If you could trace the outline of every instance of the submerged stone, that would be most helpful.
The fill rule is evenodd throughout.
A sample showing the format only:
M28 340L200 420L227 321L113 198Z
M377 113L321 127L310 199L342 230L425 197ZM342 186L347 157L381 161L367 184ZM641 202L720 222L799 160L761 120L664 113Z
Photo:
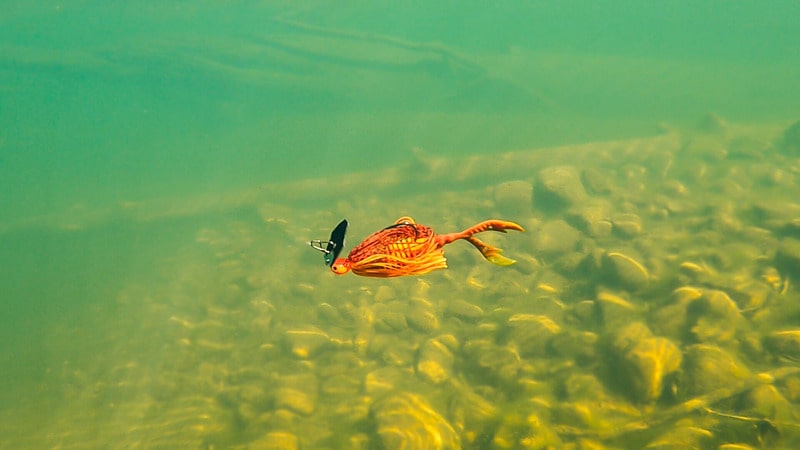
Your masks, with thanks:
M620 285L629 290L635 291L645 287L649 279L649 273L642 264L632 257L620 252L607 252L603 255L602 262L603 271Z
M531 314L516 314L508 319L509 335L510 340L515 344L521 356L543 356L547 351L551 338L561 332L561 327L547 316Z
M800 329L793 330L787 330L774 332L767 336L764 340L765 347L777 356L796 360L800 360Z
M664 387L664 377L674 373L680 368L682 358L681 353L677 346L666 338L654 337L643 341L639 343L625 355L629 377L638 400L644 402L651 402L657 400L662 394Z
M433 310L423 306L414 306L406 315L407 323L419 331L428 333L437 330L440 326L440 322L438 316Z
M532 211L534 189L532 183L522 180L514 180L500 183L494 187L494 197L495 205L499 212L503 214L510 214L515 215L528 214Z
M692 425L681 425L683 426L674 427L662 435L648 443L644 448L648 450L668 450L687 449L712 448L708 445L712 442L714 435L711 431Z
M793 154L800 154L800 121L797 121L790 126L784 131L782 144L784 148L788 153Z
M533 236L533 246L535 251L539 254L564 254L574 251L580 239L580 232L569 225L566 221L560 220L545 223Z
M375 431L380 441L380 448L387 450L453 450L461 448L460 437L444 417L440 414L421 396L410 393L400 393L383 399L372 405L371 414L375 427Z
M452 352L441 338L434 338L426 341L419 350L416 367L417 374L427 381L438 384L450 378L455 358Z
M570 206L585 201L588 197L580 176L578 171L573 166L556 166L543 169L539 172L539 181L542 193L542 203L549 207L557 207Z
M640 309L626 299L625 293L616 293L602 288L597 294L595 302L598 316L601 319L604 326L610 329L632 323L636 318L640 316Z
M274 394L274 407L281 409L285 409L303 415L311 415L314 411L316 407L316 400L312 394L307 391L291 388L278 388Z
M262 437L251 442L247 447L250 450L300 450L300 445L298 437L289 432L283 431L272 431L267 433Z
M331 341L329 336L321 330L312 327L301 329L291 329L286 331L285 338L287 344L291 352L298 358L307 359L312 357L331 346Z
M463 300L454 300L448 305L447 312L452 315L467 321L477 321L485 316L484 310L479 306Z
M622 329L614 337L611 344L612 360L621 366L617 368L609 368L610 372L619 373L621 379L615 380L622 389L630 389L629 393L637 402L648 403L659 399L664 389L665 378L677 372L681 365L682 356L678 347L668 339L661 337L654 337L648 328L644 324L636 322Z
M793 276L800 276L800 239L786 238L780 242L775 258L775 264L780 270Z
M392 332L405 330L408 326L406 315L400 312L387 310L377 311L375 315L375 329L382 332Z
M723 349L711 345L697 344L687 348L684 359L683 374L684 381L682 387L688 397L700 396L724 388L731 389L751 376L751 371Z
M779 391L774 385L768 384L763 384L757 386L746 393L743 397L741 403L742 408L750 415L761 418L776 419L784 421L793 419L792 405Z
M637 236L642 233L642 226L641 219L638 215L630 213L616 214L612 219L613 228L616 233L624 237L631 238Z
M689 324L691 333L698 342L712 342L721 343L729 341L735 336L743 319L738 307L728 294L719 290L704 291L703 296L692 302L687 310L687 320Z

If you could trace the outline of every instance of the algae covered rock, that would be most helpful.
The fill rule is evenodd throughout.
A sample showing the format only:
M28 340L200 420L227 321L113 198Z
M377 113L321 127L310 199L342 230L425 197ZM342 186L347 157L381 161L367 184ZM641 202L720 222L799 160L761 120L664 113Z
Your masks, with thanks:
M451 301L447 308L447 313L460 319L470 322L476 322L485 316L485 312L480 306L460 299Z
M623 213L621 214L617 214L611 218L611 221L615 232L623 237L630 238L637 236L642 233L642 224L641 219L638 215L630 213Z
M698 342L704 342L721 343L730 341L736 334L740 326L744 321L737 305L725 291L715 290L703 291L702 296L691 303L687 310L687 320L689 324L691 333Z
M558 207L571 206L586 200L588 196L584 187L579 173L577 169L571 166L556 166L543 169L539 172L539 182L542 195L536 198L540 198L543 205L551 208Z
M709 393L721 389L732 389L751 376L751 371L730 354L717 346L701 344L689 346L685 352L684 363L682 389L685 395L692 397Z
M448 379L452 376L452 370L455 358L453 353L450 347L456 345L455 338L450 335L446 335L426 340L419 351L416 366L416 371L419 376L426 380L435 384L439 384Z
M686 424L682 424L672 428L647 444L644 448L648 450L670 450L685 449L712 448L708 445L713 441L714 434L710 431L694 425Z
M428 333L437 330L440 326L440 320L436 312L431 308L424 305L416 305L411 307L409 311L406 314L407 323L412 327L421 332Z
M643 323L633 323L617 332L611 343L612 361L620 366L609 368L609 371L620 375L621 379L616 380L622 388L629 390L629 395L637 401L643 403L652 402L660 398L665 386L665 378L677 372L681 365L682 356L678 347L668 339L661 337L654 337L648 328Z
M541 254L564 254L573 251L576 247L580 239L580 232L561 219L545 223L533 236L533 246L536 253Z
M664 378L674 373L680 368L682 357L681 353L677 346L668 339L661 337L653 337L640 342L631 349L624 357L627 364L628 375L632 383L632 387L639 400L647 402L657 400L662 394L664 387Z
M423 397L410 393L401 393L389 396L376 402L371 408L371 416L375 426L375 431L380 441L380 448L387 450L436 450L461 449L460 438L450 423L429 404Z
M247 448L251 450L299 450L300 446L299 439L294 434L283 431L271 431L260 438L251 442Z
M602 273L611 281L628 290L633 291L640 290L646 286L650 277L646 268L635 258L625 253L614 251L610 251L603 254L601 261L601 265Z
M775 265L782 271L796 276L800 276L800 239L786 238L780 242L775 258Z
M288 348L294 356L303 359L308 359L331 347L331 342L330 338L326 333L319 329L310 326L304 328L290 329L286 331L284 336L286 344Z
M542 356L546 354L551 338L561 332L561 327L547 316L532 314L515 314L507 320L509 340L514 343L520 355L525 357L532 356Z
M776 356L779 357L800 360L800 329L785 330L774 332L764 338L764 346Z
M532 209L534 189L532 183L522 180L514 180L500 183L494 187L494 197L495 205L500 213L507 214L517 215L530 213Z
M779 391L774 385L768 384L763 384L755 387L743 395L741 401L741 406L748 414L753 416L786 421L790 421L792 417L792 405Z
M782 144L784 148L788 153L793 154L800 154L800 121L797 121L790 126L784 131Z
M640 308L631 302L625 292L617 292L605 289L600 289L597 293L594 303L595 307L595 313L607 329L617 328L635 322L641 313Z

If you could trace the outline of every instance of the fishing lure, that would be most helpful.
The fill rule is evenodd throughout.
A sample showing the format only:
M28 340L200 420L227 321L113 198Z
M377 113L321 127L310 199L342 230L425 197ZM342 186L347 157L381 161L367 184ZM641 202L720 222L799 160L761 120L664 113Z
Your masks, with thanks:
M507 232L506 230L524 231L523 227L513 222L498 220L487 220L460 232L438 235L428 226L417 224L411 217L401 217L394 224L372 234L351 250L347 257L339 257L347 224L344 219L334 230L324 249L321 241L312 241L310 245L325 254L325 262L335 274L341 275L351 271L357 275L375 277L392 277L410 275L419 275L447 267L442 247L459 239L466 240L480 251L484 258L497 265L506 266L516 262L501 255L502 250L487 244L474 237L475 234L487 231Z

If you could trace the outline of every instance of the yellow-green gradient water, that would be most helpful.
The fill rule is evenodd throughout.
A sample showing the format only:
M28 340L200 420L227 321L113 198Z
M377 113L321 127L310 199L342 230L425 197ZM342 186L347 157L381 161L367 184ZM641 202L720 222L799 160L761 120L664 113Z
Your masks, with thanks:
M0 425L0 448L407 449L798 448L800 442L800 60L796 2L576 2L430 3L165 2L148 4L34 2L0 5ZM463 240L444 247L449 268L418 277L387 279L333 275L307 241L326 238L341 218L350 221L344 253L404 215L441 233L456 232L490 217L518 222L527 231L480 235L517 264L498 268Z

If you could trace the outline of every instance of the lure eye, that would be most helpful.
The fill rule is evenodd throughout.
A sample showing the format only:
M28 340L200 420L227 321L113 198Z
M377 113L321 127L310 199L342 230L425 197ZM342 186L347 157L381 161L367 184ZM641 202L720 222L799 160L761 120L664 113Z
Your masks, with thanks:
M331 266L331 269L335 274L340 275L344 274L350 271L351 265L349 261L343 258L337 258Z

